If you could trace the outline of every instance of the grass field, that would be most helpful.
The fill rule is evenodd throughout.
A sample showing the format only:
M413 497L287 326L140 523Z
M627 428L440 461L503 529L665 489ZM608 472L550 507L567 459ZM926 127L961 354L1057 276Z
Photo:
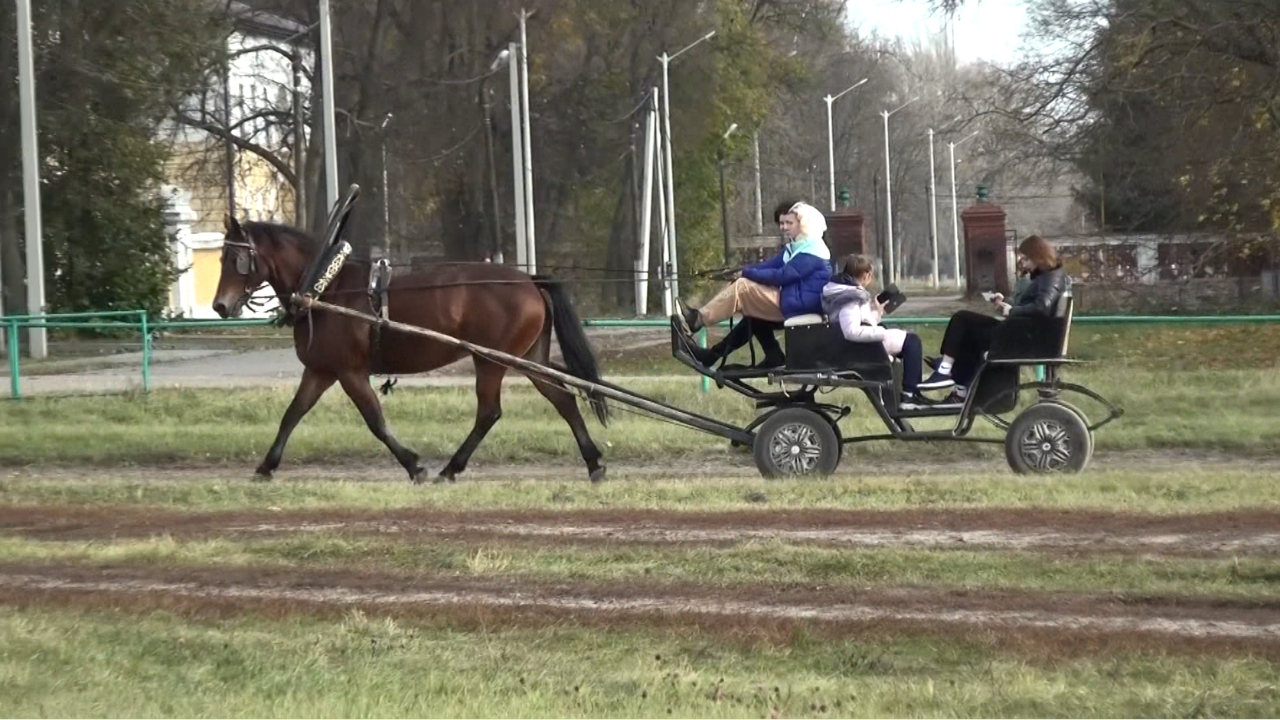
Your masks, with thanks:
M119 397L39 398L0 404L0 463L79 462L253 461L260 458L273 439L280 418L293 393L285 389L248 389L231 391L168 391ZM1280 422L1274 410L1280 400L1280 375L1273 370L1119 370L1098 368L1075 371L1070 376L1125 407L1125 418L1097 434L1098 449L1176 448L1268 452L1280 445ZM399 390L383 402L390 427L400 440L428 458L447 459L470 430L475 412L475 396L469 388L416 388ZM503 417L474 456L477 461L544 461L577 457L572 435L551 406L527 385L504 392ZM723 452L725 441L680 427L636 416L615 404L615 419L607 429L590 420L590 430L609 460L645 460ZM340 392L333 392L305 419L288 446L285 468L291 460L326 461L343 458L391 458L365 428L356 411ZM632 388L701 413L744 424L755 415L749 401L729 391L701 393L694 382L630 381ZM858 447L855 453L892 457L1000 457L1001 449L959 445L875 444ZM848 404L855 410L841 425L846 436L885 432L862 395L848 390L823 397L824 401ZM1102 416L1101 408L1084 398L1079 405L1090 416ZM980 423L988 437L1000 436Z
M1280 715L1280 431L1276 333L1193 329L1076 333L1078 352L1103 361L1071 375L1126 406L1126 416L1099 433L1095 469L1075 477L1024 478L1008 472L999 446L868 444L846 455L841 474L825 480L765 481L748 458L715 438L621 413L607 430L590 421L615 479L587 484L567 430L543 399L517 387L504 396L504 417L476 456L475 475L454 484L411 486L341 395L328 397L296 434L277 483L250 483L246 475L269 443L290 393L270 390L163 392L145 396L23 400L0 407L0 716L181 716L812 717L884 716L1255 717ZM385 402L392 427L407 444L442 463L469 429L474 403L469 389L400 389ZM649 378L636 387L716 416L745 422L754 410L739 396ZM642 351L605 362L670 372ZM856 406L847 428L874 430Z
M800 633L781 641L676 636L668 632L564 627L503 631L461 630L444 623L408 623L353 614L337 619L192 619L162 611L141 619L105 612L55 612L32 609L0 618L0 687L6 688L3 710L9 715L236 716L378 717L389 716L573 717L1124 716L1268 716L1278 707L1274 664L1259 659L1219 657L1183 658L1137 652L1096 661L1082 658L1044 659L1010 654L981 639L824 639Z
M28 470L2 484L0 514L0 714L148 716L834 716L1272 716L1280 709L1275 681L1280 655L1279 554L1280 468L1167 468L1154 472L1106 471L1070 479L1029 481L1002 473L796 482L708 478L586 483L508 480L414 489L406 484L302 478L267 486L231 481L218 473L140 480L133 469L104 469L91 478ZM911 608L909 620L805 618L810 609L845 613L849 603L889 614ZM882 534L863 544L826 539L823 531ZM903 538L924 529L937 532L913 546ZM1243 638L1212 635L1231 626L1245 629ZM1140 622L1166 622L1168 628L1127 627Z

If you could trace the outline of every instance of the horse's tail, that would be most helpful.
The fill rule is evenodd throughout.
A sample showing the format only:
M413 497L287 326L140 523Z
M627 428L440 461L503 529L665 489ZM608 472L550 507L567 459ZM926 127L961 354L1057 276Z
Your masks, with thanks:
M553 327L560 345L565 364L570 374L590 382L601 382L597 360L586 336L577 313L560 283L546 276L534 276L533 281L538 287L546 292L551 301ZM607 425L609 412L604 398L593 392L587 393L596 416L603 425Z

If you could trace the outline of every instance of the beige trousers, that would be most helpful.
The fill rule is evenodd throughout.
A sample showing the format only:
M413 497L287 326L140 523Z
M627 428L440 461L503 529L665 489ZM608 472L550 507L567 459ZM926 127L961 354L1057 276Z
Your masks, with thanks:
M736 314L767 320L781 322L784 318L779 304L780 296L780 288L767 286L742 278L738 278L724 288L699 310L705 325L709 325L725 320Z

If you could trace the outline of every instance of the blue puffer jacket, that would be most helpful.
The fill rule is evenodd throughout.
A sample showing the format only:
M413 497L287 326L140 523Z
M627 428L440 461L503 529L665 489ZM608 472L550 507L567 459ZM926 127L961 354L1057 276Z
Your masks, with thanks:
M831 269L828 260L809 253L797 253L788 261L784 261L784 251L764 263L743 267L742 276L757 283L780 288L780 308L785 318L811 313L822 313L822 291L831 275Z

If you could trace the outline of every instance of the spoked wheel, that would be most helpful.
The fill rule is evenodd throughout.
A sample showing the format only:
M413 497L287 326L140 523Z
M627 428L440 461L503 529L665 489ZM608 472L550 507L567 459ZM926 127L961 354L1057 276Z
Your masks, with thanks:
M837 467L840 457L840 439L830 421L820 413L804 408L784 408L774 412L758 427L753 447L755 461L762 475L768 478L830 475Z
M1086 421L1078 410L1064 404L1053 402L1044 402L1031 406L1015 418L1010 427L1005 442L1006 456L1011 469L1021 474L1080 473L1087 465L1093 452L1093 440Z

